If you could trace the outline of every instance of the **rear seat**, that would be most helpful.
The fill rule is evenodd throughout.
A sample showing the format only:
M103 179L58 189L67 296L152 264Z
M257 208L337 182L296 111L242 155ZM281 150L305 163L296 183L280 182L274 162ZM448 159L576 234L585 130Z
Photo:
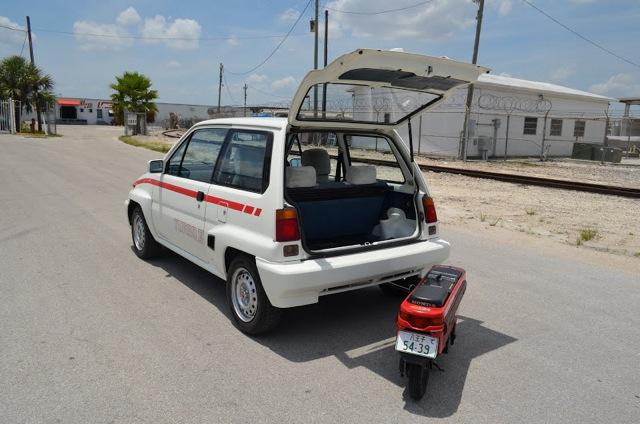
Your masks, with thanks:
M372 228L379 222L386 196L390 189L387 184L376 180L375 167L365 166L347 168L347 182L329 184L311 185L310 171L293 171L296 175L306 173L306 184L295 184L290 182L292 170L297 168L287 168L287 195L295 204L298 210L302 224L302 230L308 243L320 240L327 240L349 236L359 236L366 238L370 236ZM308 168L304 166L296 169Z

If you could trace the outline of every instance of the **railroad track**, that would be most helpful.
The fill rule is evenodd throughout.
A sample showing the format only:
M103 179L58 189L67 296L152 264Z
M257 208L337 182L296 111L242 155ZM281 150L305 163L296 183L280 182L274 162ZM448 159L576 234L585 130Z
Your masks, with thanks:
M422 170L443 173L447 173L494 180L518 184L539 186L553 188L594 193L609 195L614 195L633 198L640 198L640 188L633 188L566 180L531 176L514 174L507 174L503 173L434 165L430 165L418 164ZM356 161L360 163L365 163L373 165L394 167L398 165L391 161L375 159L364 159L358 158Z

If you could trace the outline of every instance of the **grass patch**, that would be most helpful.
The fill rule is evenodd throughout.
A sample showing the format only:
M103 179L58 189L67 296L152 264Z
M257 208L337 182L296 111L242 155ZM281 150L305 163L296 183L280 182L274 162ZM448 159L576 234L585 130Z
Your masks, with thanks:
M635 257L639 257L640 259L640 252L636 252L634 255Z
M525 209L526 214L530 216L532 216L536 214L536 211L532 208L529 208Z
M498 217L500 218L498 218L494 221L490 222L489 225L493 227L497 225L501 220L502 218Z
M481 222L485 222L487 218L488 217L486 213L481 213L480 216L480 220Z
M589 241L593 239L598 235L598 231L595 229L591 228L588 228L580 230L579 235L579 239L582 241Z
M583 243L581 238L579 237L577 237L576 242L576 246L581 246Z
M164 153L168 152L172 146L166 143L154 141L142 141L135 138L131 136L120 136L119 140L127 144L138 147L142 147L151 150Z

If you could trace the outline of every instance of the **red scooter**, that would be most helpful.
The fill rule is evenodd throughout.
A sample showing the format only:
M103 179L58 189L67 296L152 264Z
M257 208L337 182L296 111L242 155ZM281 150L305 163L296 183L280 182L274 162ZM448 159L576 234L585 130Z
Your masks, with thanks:
M466 273L463 269L450 266L435 265L408 295L401 305L397 318L397 331L396 350L400 352L400 374L408 377L408 393L414 399L419 401L425 394L430 370L435 364L437 356L448 352L448 346L454 344L456 335L457 310L466 289Z

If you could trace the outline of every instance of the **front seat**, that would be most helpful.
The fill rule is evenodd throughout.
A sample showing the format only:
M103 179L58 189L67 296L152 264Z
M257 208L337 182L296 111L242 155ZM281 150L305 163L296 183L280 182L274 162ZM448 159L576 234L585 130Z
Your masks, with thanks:
M330 158L329 153L325 149L319 148L312 148L302 152L301 158L302 166L311 166L315 168L318 183L328 182L331 169Z

